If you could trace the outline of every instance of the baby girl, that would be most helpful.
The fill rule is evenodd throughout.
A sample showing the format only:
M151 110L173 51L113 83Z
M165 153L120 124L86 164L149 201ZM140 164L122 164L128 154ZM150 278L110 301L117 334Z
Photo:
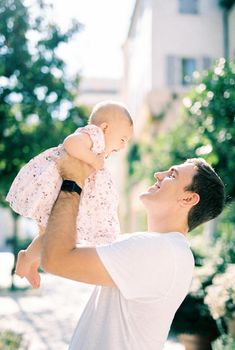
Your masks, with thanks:
M38 270L40 263L40 255L43 236L51 210L61 188L62 180L56 166L55 159L66 153L87 163L94 168L94 173L89 176L83 189L77 221L77 231L79 239L79 244L94 245L109 243L115 240L120 231L118 216L118 196L110 173L105 165L105 158L113 152L117 152L125 147L133 132L133 121L126 107L120 103L109 101L105 101L96 105L91 113L88 125L78 129L64 140L63 145L46 150L34 158L21 169L11 186L6 198L13 210L20 215L36 220L39 228L38 235L26 249L19 252L16 267L16 273L21 277L26 277L32 286L37 289L40 285L40 277Z

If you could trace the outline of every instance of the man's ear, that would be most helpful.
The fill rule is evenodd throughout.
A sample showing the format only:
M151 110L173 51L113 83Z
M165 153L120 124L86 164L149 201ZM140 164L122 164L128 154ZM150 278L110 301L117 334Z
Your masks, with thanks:
M192 192L187 191L184 195L181 200L181 206L185 207L190 206L190 207L194 206L200 201L200 197L198 193L194 192Z
M109 125L107 124L109 123L104 122L99 125L99 126L105 134L106 130L107 131Z

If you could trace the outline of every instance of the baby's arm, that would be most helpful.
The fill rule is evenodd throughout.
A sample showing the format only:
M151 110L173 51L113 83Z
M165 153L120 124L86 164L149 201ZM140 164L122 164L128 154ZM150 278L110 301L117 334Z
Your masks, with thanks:
M94 169L98 170L102 168L104 164L103 156L96 155L93 151L91 151L92 146L92 142L90 137L88 134L84 133L79 133L77 134L72 134L67 137L64 141L63 144L68 154L87 163L93 167Z

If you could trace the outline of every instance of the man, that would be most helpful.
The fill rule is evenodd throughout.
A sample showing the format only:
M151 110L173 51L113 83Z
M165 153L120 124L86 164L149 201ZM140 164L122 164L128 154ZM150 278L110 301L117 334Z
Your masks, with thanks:
M180 165L175 166L166 171L154 173L156 183L147 189L140 197L147 211L148 225L148 231L129 235L121 235L120 240L112 244L100 247L76 247L76 218L79 202L80 192L78 184L81 188L91 169L75 160L66 158L59 163L62 177L76 182L75 187L71 187L72 181L65 182L52 211L46 232L42 257L42 264L45 271L60 276L87 283L93 284L97 286L82 315L70 345L70 350L162 350L173 318L176 311L188 292L192 278L194 264L194 260L186 238L188 232L199 225L219 215L223 209L225 198L224 186L221 180L211 167L202 159L191 159Z

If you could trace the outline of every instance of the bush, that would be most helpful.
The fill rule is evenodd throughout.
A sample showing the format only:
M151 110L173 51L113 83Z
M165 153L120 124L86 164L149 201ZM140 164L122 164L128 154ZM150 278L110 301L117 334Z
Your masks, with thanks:
M7 330L0 332L0 349L5 350L19 350L22 343L22 335L20 334L18 334L10 330Z
M171 334L178 335L184 333L189 334L210 335L212 339L216 339L218 337L219 333L216 323L213 319L208 308L204 303L204 299L199 297L195 297L189 293L177 311L171 326Z
M198 248L193 250L196 265L192 284L189 293L180 306L176 313L171 326L171 332L176 335L182 334L182 333L195 335L210 336L212 340L216 339L219 335L219 331L216 323L211 314L209 307L205 304L204 300L206 293L206 288L211 285L213 278L216 273L216 265L212 262L204 257L202 252L198 253Z
M212 346L213 350L234 350L235 348L235 339L232 338L228 336L224 335L223 335L214 342L213 342Z

